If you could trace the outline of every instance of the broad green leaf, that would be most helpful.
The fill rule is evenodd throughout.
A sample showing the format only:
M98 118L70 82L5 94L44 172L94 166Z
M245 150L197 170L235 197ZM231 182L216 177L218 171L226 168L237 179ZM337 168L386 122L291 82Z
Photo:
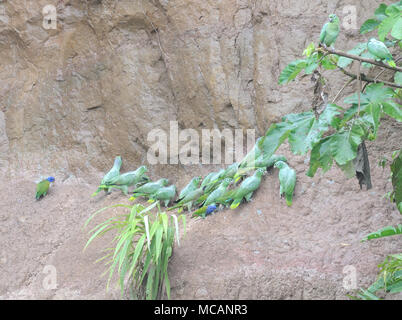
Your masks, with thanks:
M331 141L331 137L326 137L313 147L310 157L310 166L308 171L306 174L307 176L312 177L314 176L318 168L322 168L324 173L328 171L332 166L333 160L330 145Z
M379 20L381 21L387 18L388 16L386 14L387 5L386 5L382 3L376 10L375 13L375 17Z
M355 158L357 154L357 149L359 145L362 141L365 133L361 126L355 124L351 129L341 132L339 132L331 136L331 141L330 146L332 155L338 165L344 165Z
M312 111L290 116L290 115L284 118L288 121L292 128L288 137L292 152L295 154L299 154L301 155L305 154L308 150L312 149L315 144L318 143L323 134L323 133L327 131L333 116L340 113L339 112L331 114L334 110L332 105L328 105L318 120L315 117L315 115Z
M267 157L272 156L277 149L285 140L288 136L292 128L289 124L285 122L275 123L271 125L266 134L264 138L259 142L259 146Z
M394 82L400 85L402 85L402 72L396 72L394 76Z
M355 167L352 160L350 161L349 161L345 164L341 165L337 164L338 166L343 172L348 179L355 177L356 175Z
M337 65L331 61L331 56L335 56L336 55L331 55L326 57L321 60L321 65L327 70L333 70L337 68Z
M321 115L320 114L319 120L322 125L331 126L334 128L337 128L339 124L340 120L337 116L340 115L341 111L343 111L343 108L335 104L328 104Z
M395 102L391 100L387 101L382 103L384 113L386 113L386 114L400 122L402 122L402 106Z
M367 19L363 24L360 29L360 33L363 34L370 32L374 30L378 27L381 22L380 20L374 19Z
M395 24L394 25L391 32L391 36L395 38L396 39L401 40L402 38L402 17L399 17L399 18Z
M397 3L396 3L389 5L385 10L385 14L389 16L392 16L397 15L401 13L401 8L399 4Z
M360 43L352 49L347 52L347 53L355 55L359 55L363 53L367 48L367 43ZM338 61L337 65L342 68L346 68L349 64L353 62L353 60L349 58L344 57L340 57Z
M391 30L398 20L399 18L399 16L392 16L388 17L382 21L378 28L378 36L380 40L384 42L387 35Z
M305 57L310 57L311 55L315 50L316 49L315 46L314 42L311 42L303 52L303 55L307 56Z
M361 240L364 241L381 238L391 236L397 235L401 235L402 233L402 224L399 224L399 225L395 227L392 226L388 226L377 231L369 234L364 238Z
M296 60L287 65L280 75L279 78L279 84L288 83L293 80L295 79L295 78L306 66L307 65L306 60L302 59L303 60Z

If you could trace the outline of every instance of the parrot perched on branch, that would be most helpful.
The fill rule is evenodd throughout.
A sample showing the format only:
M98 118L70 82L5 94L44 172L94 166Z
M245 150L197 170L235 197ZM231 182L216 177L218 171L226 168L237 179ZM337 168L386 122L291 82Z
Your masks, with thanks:
M330 14L329 17L329 22L325 23L321 30L319 43L324 45L328 47L334 44L339 34L340 28L340 23L339 19L336 14Z
M117 156L115 159L114 164L110 171L104 176L101 182L101 186L103 185L103 186L107 185L110 181L110 180L115 178L116 177L120 174L120 169L122 164L122 160L120 156ZM98 188L92 195L92 196L96 196L101 190L104 190L106 193L109 192L109 187L98 187Z
M163 178L155 182L149 182L133 190L133 195L132 200L140 196L144 196L142 197L148 196L157 192L159 189L168 185L168 179Z
M175 185L170 185L172 186L164 187L163 187L156 191L154 194L150 195L150 200L148 200L148 202L152 202L156 200L164 201L163 202L166 208L167 207L170 201L175 197L176 193L176 189Z
M295 188L296 180L296 174L295 170L289 167L288 164L282 161L279 161L275 163L274 167L279 169L280 194L281 198L282 197L284 193L286 201L286 202L288 206L292 206L292 201L293 193Z
M252 196L253 192L259 188L263 174L266 172L264 168L260 168L255 171L254 175L249 177L242 182L238 189L234 190L232 194L231 193L231 198L234 200L229 208L233 209L237 208L241 202L244 197L247 201L250 201Z
M106 185L107 187L112 188L117 188L122 190L125 195L129 194L128 193L128 187L131 186L141 183L144 183L150 180L145 174L148 171L146 166L142 166L137 169L137 170L129 172L119 175L114 178L110 179Z
M194 202L200 198L204 193L203 187L202 189L201 187L190 192L180 201L174 206L168 209L168 211L173 210L177 208L179 208L185 205L187 205L188 211L190 211L192 207L193 202Z
M44 198L48 192L50 184L55 181L55 178L53 177L48 177L48 178L39 182L36 187L36 200L38 200L43 196Z
M371 38L367 44L367 48L370 53L376 57L381 60L385 60L391 66L395 67L396 65L393 59L393 57L386 45L382 42L373 38Z
M184 199L186 195L193 191L197 189L201 180L201 177L194 177L181 191L178 198L175 202L177 203Z

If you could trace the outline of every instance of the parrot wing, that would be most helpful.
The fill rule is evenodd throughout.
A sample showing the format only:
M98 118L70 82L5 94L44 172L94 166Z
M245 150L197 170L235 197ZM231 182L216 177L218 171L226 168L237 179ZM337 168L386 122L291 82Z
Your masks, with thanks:
M287 205L290 206L292 205L292 199L295 186L296 182L296 174L295 170L289 167L288 167L281 169L279 173L279 180L282 187L282 191L285 195Z
M117 156L115 159L114 164L112 168L104 177L101 182L101 184L106 184L112 179L119 175L121 166L122 164L122 160L120 156Z
M324 43L325 38L326 36L326 32L328 24L328 22L324 24L321 30L320 37L319 43L320 41L320 43Z
M47 194L50 184L51 183L47 180L43 180L37 184L36 191L36 198L38 201L41 196L45 196Z

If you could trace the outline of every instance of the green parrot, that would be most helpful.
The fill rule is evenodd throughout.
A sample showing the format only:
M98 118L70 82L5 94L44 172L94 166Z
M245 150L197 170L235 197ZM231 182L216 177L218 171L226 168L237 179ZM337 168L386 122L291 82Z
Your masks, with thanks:
M222 179L228 178L232 179L236 173L238 169L239 165L237 162L234 162L234 163L228 166L225 171L223 175L222 174Z
M285 193L285 197L287 205L290 206L292 205L292 201L293 193L295 188L296 180L296 174L295 170L289 167L288 164L282 161L279 161L275 163L274 167L279 169L280 194L281 198Z
M149 182L133 190L133 197L130 199L135 200L136 197L142 196L148 196L157 192L159 189L168 185L168 179L163 178L155 182Z
M185 205L187 205L188 211L191 211L192 206L193 202L194 202L200 198L204 193L203 187L202 189L201 187L190 192L180 201L176 205L171 208L168 209L168 211L173 210L177 208L179 208Z
M325 23L321 30L319 43L324 45L328 47L334 44L339 34L340 28L340 23L339 19L336 14L330 14L329 17L329 22Z
M120 174L120 170L122 163L122 158L119 156L118 155L115 159L114 164L112 168L103 178L101 182L101 186L104 185L105 185L109 182ZM92 196L96 196L101 190L104 190L107 194L107 191L108 193L110 188L106 187L102 188L103 187L98 187L98 188L92 195Z
M259 188L263 174L266 172L264 168L260 168L255 171L254 175L249 177L242 182L238 189L234 190L235 191L231 194L231 198L234 200L229 208L234 209L238 207L244 197L247 201L250 201L252 196L253 192Z
M198 187L200 183L201 179L201 177L194 177L181 191L177 200L176 199L176 203L177 203L184 198L188 194L192 191L196 190Z
M262 150L259 145L260 142L263 137L259 137L256 142L253 148L243 159L240 163L238 168L249 167L253 166L254 161L261 155L263 151Z
M393 57L386 45L382 42L373 38L371 38L368 43L367 46L369 52L376 57L381 60L385 60L389 64L392 66L396 66L395 61L394 63Z
M50 184L51 183L55 181L55 178L53 177L48 177L48 178L39 182L36 187L36 200L38 200L43 196L44 198L48 192Z
M172 186L164 187L163 187L156 191L154 194L150 195L150 200L147 202L152 202L156 200L159 200L164 202L165 207L167 207L171 200L175 197L176 193L176 189L175 185L170 185Z
M210 177L210 181L209 182L205 187L205 193L209 193L213 191L220 183L220 179L221 181L225 173L225 169L221 169L221 170Z
M208 174L203 180L201 184L201 187L205 187L210 182L212 177L216 174L216 172L212 172Z
M215 190L208 196L203 204L203 206L208 206L212 204L215 204L218 199L222 197L225 193L228 187L232 181L233 180L229 178L225 178L223 181L216 190Z
M148 171L146 166L142 166L137 169L137 170L125 173L114 178L110 180L106 186L112 188L117 188L122 190L125 195L129 194L128 193L128 187L131 186L149 181L149 178L144 174Z
M260 157L255 160L254 165L255 166L250 167L240 168L235 175L234 178L236 182L244 175L248 172L252 170L255 170L259 168L267 168L271 167L278 161L282 161L287 162L287 158L282 155L277 155L275 154L270 157L264 156L264 154L261 154Z

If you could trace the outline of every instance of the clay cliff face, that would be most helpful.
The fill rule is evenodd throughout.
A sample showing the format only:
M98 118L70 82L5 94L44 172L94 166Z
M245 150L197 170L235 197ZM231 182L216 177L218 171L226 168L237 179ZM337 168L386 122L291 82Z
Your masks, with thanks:
M316 39L328 14L335 11L341 18L345 18L344 6L357 4L357 26L366 19L378 5L378 1L311 1L307 4L296 0L280 1L262 1L228 0L222 1L162 0L158 1L110 0L89 1L67 0L60 1L44 0L37 1L3 0L0 4L0 170L29 177L50 172L63 180L71 176L86 177L90 172L107 171L116 154L121 154L132 168L146 162L146 152L150 144L146 138L151 129L158 128L168 131L170 119L178 121L180 128L208 129L241 128L255 128L257 136L264 133L271 122L290 112L309 109L311 83L306 79L289 86L278 86L277 81L280 72L287 63L296 58L311 39ZM55 5L57 10L57 29L44 29L42 8L49 4ZM350 48L359 30L344 30L336 43L341 48ZM333 84L336 89L343 81L337 80Z

